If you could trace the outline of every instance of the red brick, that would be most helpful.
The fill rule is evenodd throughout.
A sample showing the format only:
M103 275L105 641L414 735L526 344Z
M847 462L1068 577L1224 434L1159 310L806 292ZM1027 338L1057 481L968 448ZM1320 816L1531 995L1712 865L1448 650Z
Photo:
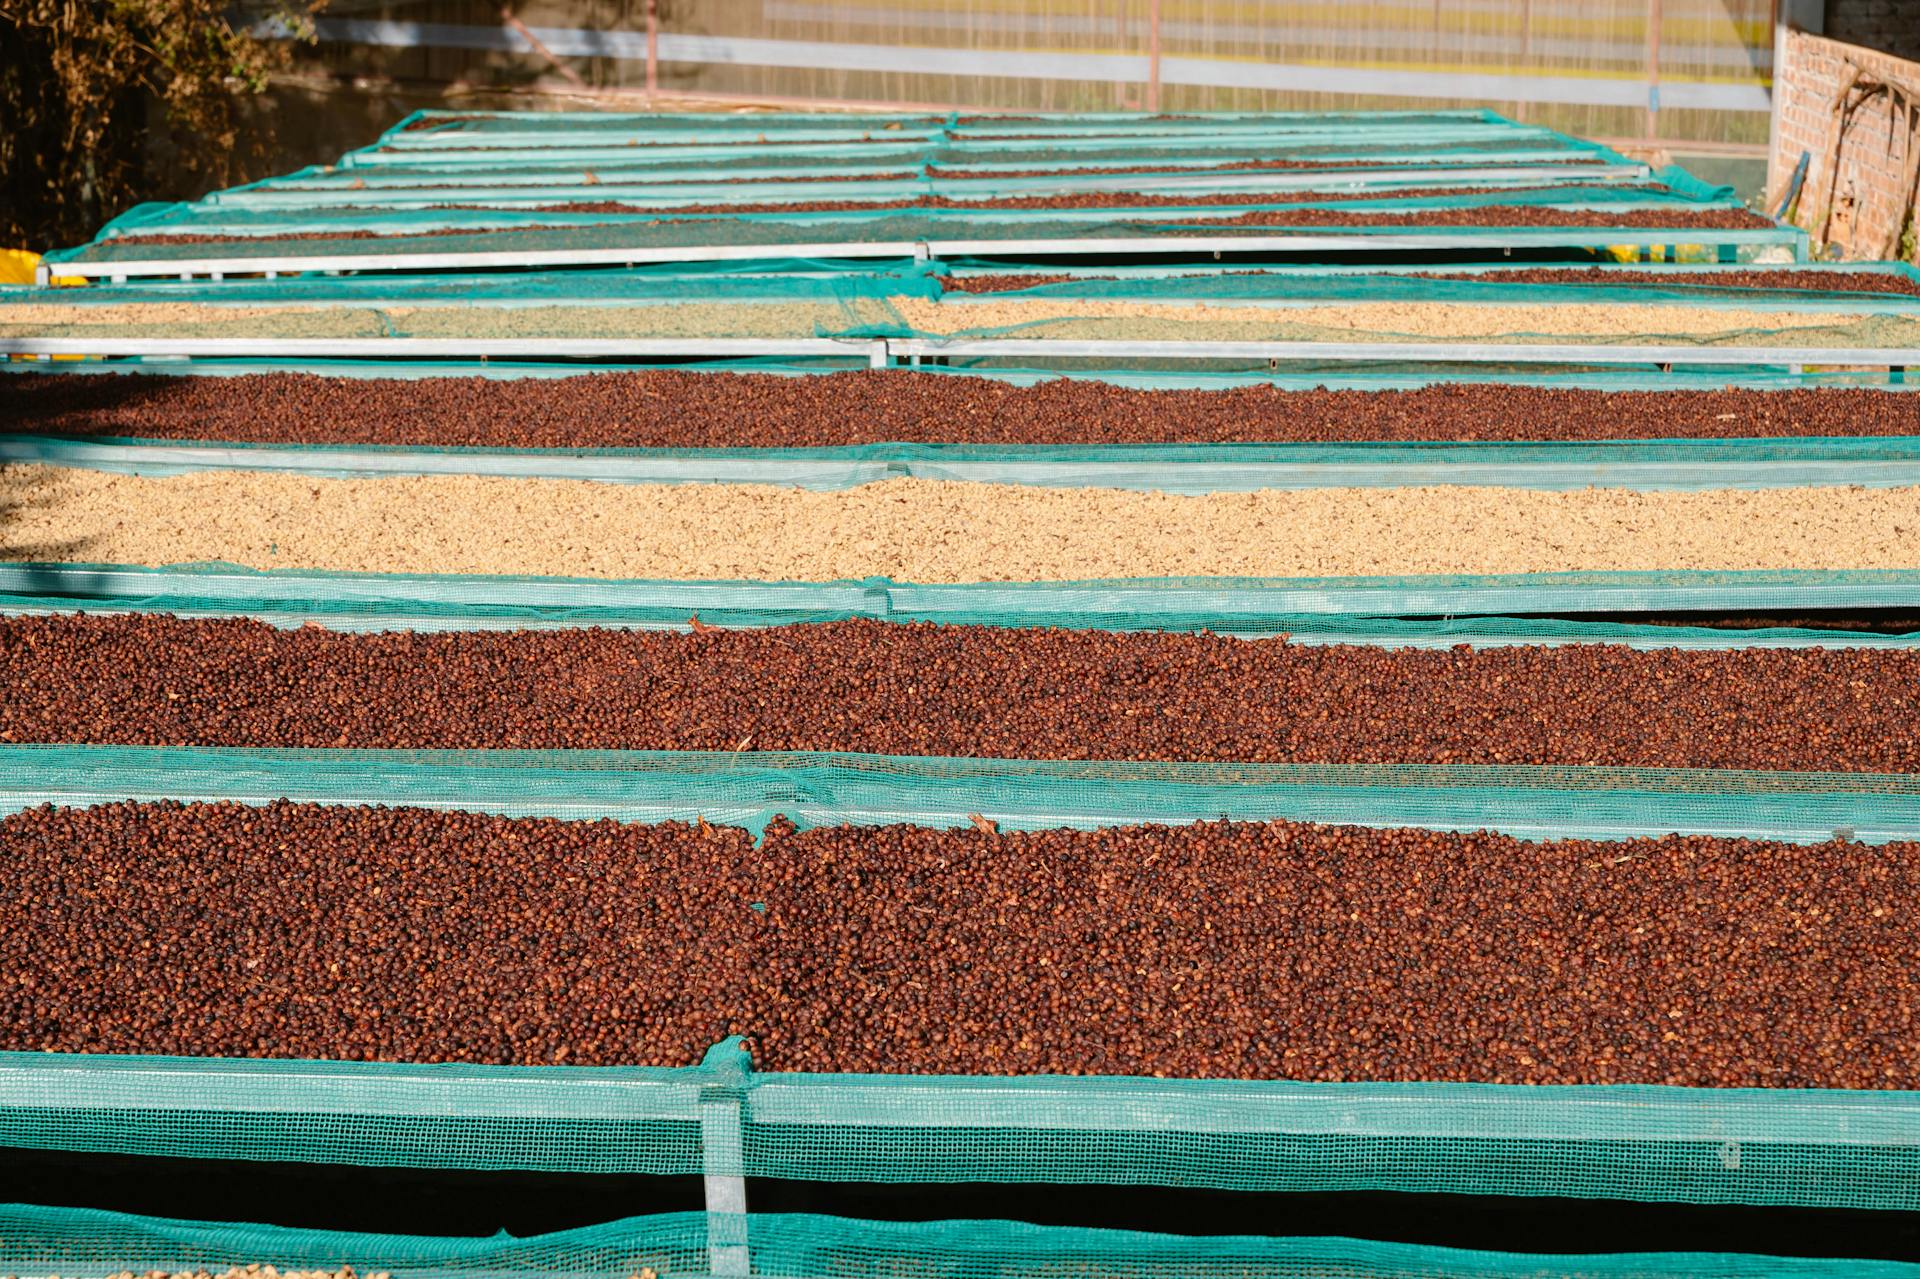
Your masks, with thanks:
M1920 86L1920 64L1817 36L1789 32L1784 65L1776 72L1775 89L1781 96L1781 111L1769 163L1769 199L1778 200L1803 150L1811 156L1795 219L1819 241L1829 233L1853 257L1877 257L1899 231L1907 209L1904 168L1913 141L1905 131L1890 129L1886 98L1871 100L1851 116L1842 142L1837 181L1830 151L1834 118L1832 105L1845 79L1856 69L1868 75Z

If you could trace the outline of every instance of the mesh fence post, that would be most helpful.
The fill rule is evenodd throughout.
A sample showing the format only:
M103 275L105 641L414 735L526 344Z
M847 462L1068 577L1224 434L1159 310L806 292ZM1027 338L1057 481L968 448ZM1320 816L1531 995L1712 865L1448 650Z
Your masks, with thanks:
M743 1107L751 1062L740 1037L734 1036L709 1049L700 1066L710 1077L701 1085L699 1106L710 1274L717 1276L745 1276L751 1274L744 1162Z

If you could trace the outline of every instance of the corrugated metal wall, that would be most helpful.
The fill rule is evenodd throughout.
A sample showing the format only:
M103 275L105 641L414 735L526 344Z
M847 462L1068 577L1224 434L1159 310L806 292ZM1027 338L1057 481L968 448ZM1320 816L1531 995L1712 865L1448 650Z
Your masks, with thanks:
M1369 5L1309 0L659 0L658 84L677 92L1047 109L1279 109L1490 104L1517 116L1585 135L1718 142L1764 142L1772 45L1770 0L1415 0ZM322 22L321 60L337 71L479 87L506 87L557 74L488 0L334 0ZM589 87L643 88L647 78L646 0L520 0L513 14Z

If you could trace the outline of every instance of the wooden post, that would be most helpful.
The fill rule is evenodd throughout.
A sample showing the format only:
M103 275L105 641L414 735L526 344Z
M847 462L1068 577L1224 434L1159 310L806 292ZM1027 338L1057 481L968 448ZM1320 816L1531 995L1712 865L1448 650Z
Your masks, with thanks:
M1160 0L1149 0L1148 11L1148 79L1146 93L1146 111L1153 112L1159 111L1160 95L1160 65L1161 61Z
M1646 137L1652 139L1658 136L1658 106L1660 75L1659 71L1662 16L1662 0L1648 0L1647 13L1647 67L1648 99L1646 119Z
M1521 0L1520 59L1531 70L1531 46L1533 7L1533 0ZM1517 100L1514 104L1514 118L1524 123L1528 118L1528 103Z
M658 90L658 27L657 0L646 0L646 76L645 91L651 106Z
M503 6L500 11L503 24L515 32L540 56L544 59L570 83L576 88L583 89L587 87L584 81L572 67L562 61L508 8Z

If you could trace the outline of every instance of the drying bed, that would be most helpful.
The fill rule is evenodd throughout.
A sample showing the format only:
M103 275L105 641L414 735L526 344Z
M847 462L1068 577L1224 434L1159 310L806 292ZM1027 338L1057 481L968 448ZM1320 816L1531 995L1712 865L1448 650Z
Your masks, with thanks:
M1294 645L1207 635L1016 629L861 621L686 633L603 630L346 634L315 627L284 631L253 620L131 616L18 617L0 621L0 742L304 748L594 748L721 751L830 750L913 756L1330 763L1548 764L1920 773L1920 744L1912 732L1920 686L1920 652L1856 649L1637 650L1613 645L1426 650Z
M206 471L158 477L39 465L0 467L0 501L9 507L0 560L155 565L216 561L259 569L729 581L840 581L882 577L923 584L1165 577L1293 578L1678 570L1872 570L1909 568L1920 554L1920 487L1804 487L1691 491L1547 490L1466 486L1272 489L1191 494L903 478L820 492L761 483L664 484L444 475L341 479L251 471Z
M674 190L678 184L595 171L597 182L584 183L559 177L536 187L504 186L485 171L427 172L436 181L419 181L421 170L398 174L388 167L379 176L379 185L333 185L327 194L341 194L341 200L312 200L317 207L382 210L440 198L448 208L468 198L479 208L499 207L502 200L525 200L535 209L556 211L617 212L658 207L656 200L687 199L660 211L721 214L882 210L1062 209L1369 204L1496 196L1528 204L1543 200L1586 202L1601 198L1627 203L1673 198L1677 202L1700 203L1698 192L1679 192L1661 181L1589 182L1584 172L1566 180L1533 183L1466 181L1445 172L1432 174L1428 185L1363 189L1352 175L1335 175L1335 190L1313 188L1224 191L1193 189L1153 190L1160 184L1144 180L1136 190L1036 190L1017 183L1009 194L992 194L980 186L961 193L938 179L923 181L913 173L891 190L860 191L829 190L812 199L792 189L777 193L788 198L754 200L764 187L718 171L692 180L710 190L717 185L739 190L746 199L705 202ZM574 194L591 185L625 188L596 193L596 199L571 199L542 192L564 187ZM219 209L256 207L249 191L219 196ZM811 185L811 177L787 180L794 189ZM887 179L862 173L856 178L881 184ZM435 190L460 193L436 198ZM1162 178L1178 175L1159 168Z
M1395 272L1355 277L1356 285L1367 278L1408 278L1490 283L1566 285L1603 288L1616 286L1677 291L1727 291L1736 295L1752 292L1835 292L1920 297L1920 277L1888 271L1799 269L1790 267L1761 267L1685 272L1595 267L1542 267L1465 271L1405 268ZM1140 281L1143 292L1168 281L1271 277L1277 285L1288 281L1284 273L1255 271L1195 272L1191 274L1144 277L1103 276L1096 273L999 272L943 276L943 291L970 294L1009 292L1056 285L1102 284L1126 278Z
M1920 361L1920 318L1860 312L1761 310L1540 298L1525 304L1457 303L1446 301L1369 301L1360 296L1334 305L1262 305L1257 298L1190 299L1028 297L1006 298L981 297L938 301L902 297L892 304L899 317L918 334L1095 340L1226 341L1403 341L1424 336L1524 343L1552 343L1570 340L1713 345L1911 347Z
M413 240L429 245L448 238L602 231L606 244L638 247L710 244L714 242L765 244L831 242L841 239L893 241L923 239L958 231L970 240L1031 240L1043 224L985 221L956 224L916 218L914 213L969 212L978 202L952 207L819 203L769 206L760 213L802 215L841 212L886 215L845 223L751 222L754 206L729 205L648 211L630 206L597 203L508 210L445 208L436 211L453 225L376 231L344 224L337 228L275 231L268 240L236 231L155 231L121 234L89 246L64 262L112 261L123 250L149 250L156 246L222 245L248 250L293 242L374 241L385 250ZM1072 224L1059 230L1075 238L1102 233L1225 233L1273 228L1502 228L1705 231L1777 230L1771 219L1740 209L1676 206L1598 209L1516 204L1386 211L1319 207L1261 208L1226 217L1187 201L1181 207L1158 210L1078 204L1023 205L1007 213L1087 207L1115 215L1108 221ZM559 216L573 221L541 222ZM583 236L576 247L591 247Z
M575 200L520 206L537 213L633 213L741 215L762 214L941 210L1030 211L1096 209L1131 210L1171 209L1181 211L1253 205L1263 209L1297 205L1318 206L1482 197L1520 198L1519 205L1474 205L1471 213L1510 215L1515 208L1532 208L1530 201L1563 201L1568 205L1602 200L1626 203L1676 194L1659 183L1619 183L1585 188L1563 183L1536 187L1451 185L1342 192L1317 190L1202 193L1188 191L1160 194L1138 191L1072 191L996 196L917 195L910 198L835 198L795 200L694 202L661 207L654 198ZM1417 223L1436 212L1453 212L1449 209L1361 210L1362 222L1384 216ZM328 206L367 210L391 208L393 200L413 193L369 190L365 204ZM441 208L493 209L501 206L495 202L463 204L451 196ZM1760 220L1725 224L1771 228L1773 221L1749 215ZM673 198L671 189L651 186L650 196ZM1701 210L1678 204L1685 212L1735 212L1721 209ZM1611 216L1613 209L1578 211ZM460 191L458 183L448 181L447 188Z
M1581 341L1757 346L1886 348L1912 346L1920 362L1920 318L1858 311L1731 308L1537 298L1524 303L1409 301L1263 304L1260 299L1104 299L1051 297L924 299L904 296L785 302L667 300L616 305L594 300L548 305L417 305L404 300L239 306L182 301L99 304L65 298L0 306L0 337L479 338L628 338L886 336L1004 337L1091 340L1393 342L1435 337L1536 344Z
M1521 204L1399 210L1346 210L1336 207L1261 208L1225 218L1202 213L1169 223L1188 230L1276 227L1344 228L1451 227L1484 228L1504 227L1675 230L1774 230L1779 225L1766 217L1738 208L1702 208L1679 205L1650 208L1598 209ZM1117 213L1130 212L1130 205L1113 209Z
M100 305L56 299L0 306L0 337L93 337L114 338L218 336L249 338L509 337L668 338L760 336L787 337L898 330L898 316L884 300L853 297L812 301L719 303L664 299L654 303L488 306L459 301L423 307L406 301L242 306L163 301ZM1864 316L1780 316L1780 326L1843 326ZM1703 314L1694 323L1711 326L1712 314Z
M0 433L317 444L393 444L522 448L825 447L885 442L1043 444L1561 440L1920 435L1920 397L1907 392L1858 389L1612 391L1471 382L1401 390L1286 390L1264 385L1214 390L1148 390L1064 377L1030 385L976 376L862 370L810 376L662 371L583 374L566 378L341 378L296 372L191 378L146 374L0 376Z
M936 179L999 180L1027 177L1071 178L1083 176L1127 174L1155 174L1164 178L1273 170L1290 171L1330 171L1403 168L1404 160L1374 158L1267 158L1208 163L1168 158L1157 163L1130 163L1107 165L1086 165L1083 153L1068 150L1055 156L1056 161L1072 161L1071 167L1010 168L1005 165L1026 162L1008 157L991 164L976 157L974 164L967 164L964 151L923 162L912 176ZM1596 157L1589 152L1555 159L1529 159L1526 168L1544 165L1591 165ZM1473 160L1473 156L1449 157L1456 160ZM1351 176L1362 180L1370 175L1362 173Z
M1425 271L1414 273L1420 278L1508 283L1609 287L1615 284L1651 288L1754 290L1781 290L1883 294L1920 297L1920 275L1871 270L1815 270L1772 267L1745 270L1684 273L1627 270L1591 267L1575 268L1533 267L1470 272Z
M1221 193L1241 193L1247 199L1319 191L1334 199L1379 199L1413 188L1509 190L1603 185L1610 190L1673 189L1642 166L1578 157L1488 163L1487 156L1421 166L1402 156L1356 160L1298 159L1184 163L1161 158L1133 164L1121 152L1099 157L1116 163L1020 169L1033 157L973 157L974 162L947 163L922 151L875 150L851 165L829 156L790 153L780 157L730 156L618 157L605 160L519 158L457 165L382 163L376 169L311 168L238 189L214 193L206 203L224 208L289 208L302 202L366 208L407 207L455 198L486 203L557 203L589 199L654 204L725 201L734 196L765 202L838 198L896 202L932 197L942 208L977 198L992 200L1035 193L1131 191L1170 201L1189 197L1205 204ZM1682 182L1695 196L1715 190ZM1113 183L1116 174L1135 180Z
M1351 229L1357 233L1438 228L1613 232L1670 232L1683 237L1686 232L1777 233L1781 244L1792 238L1772 222L1741 209L1704 209L1681 206L1629 209L1566 209L1545 205L1485 205L1394 213L1342 208L1303 207L1255 210L1229 216L1172 210L1094 210L1079 218L1064 210L1049 221L1040 213L1007 211L1001 221L939 216L961 210L883 211L873 216L788 213L757 222L753 215L647 214L559 214L537 210L439 210L440 226L407 225L383 232L351 225L249 231L242 214L230 215L231 231L125 232L72 251L55 265L143 260L166 256L165 250L220 245L223 257L285 257L287 244L333 244L332 253L458 252L470 246L494 253L502 235L516 238L516 250L698 248L716 245L769 246L957 240L962 243L1190 236L1263 236L1272 229Z
M743 829L527 820L410 808L121 804L82 809L40 808L0 821L0 843L21 860L0 889L1 930L17 939L0 994L0 1042L10 1049L359 1059L688 1064L725 1033L748 974L737 961L752 935L752 839ZM161 935L115 937L83 919L165 920ZM37 914L53 934L83 926L92 938L29 944Z
M956 1074L1158 1074L1203 1078L1878 1088L1920 1085L1912 993L1920 974L1912 900L1920 846L1789 845L1677 835L1656 841L1523 843L1503 836L1247 822L1043 832L772 826L756 850L744 831L703 823L650 826L277 802L266 805L160 803L29 810L0 821L0 847L12 871L0 890L8 983L0 997L0 1047L19 1050L547 1064L690 1065L716 1029L749 1033L762 1069ZM169 921L130 934L129 918Z

